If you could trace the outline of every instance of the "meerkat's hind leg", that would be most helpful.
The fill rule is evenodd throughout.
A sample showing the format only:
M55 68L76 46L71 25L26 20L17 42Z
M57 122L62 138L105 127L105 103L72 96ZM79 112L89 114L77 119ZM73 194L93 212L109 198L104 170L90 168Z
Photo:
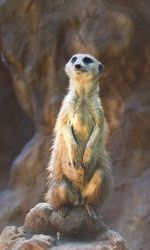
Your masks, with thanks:
M85 204L85 207L90 218L94 220L96 220L100 222L101 222L102 219L101 216L97 210L94 206L94 205L89 204Z
M62 216L64 217L68 215L69 211L73 205L74 206L75 206L79 204L79 195L77 191L70 183L66 181L65 184L65 190L66 200L66 204L65 204L61 207L58 209L61 215Z
M69 211L72 208L70 207L77 206L80 204L80 197L76 190L74 189L70 190L72 189L67 189L66 194L68 200L68 204L63 206L58 209L62 217L66 217L68 215Z
M58 210L60 214L62 217L66 217L68 215L70 208L69 206L62 206L64 207L60 207Z

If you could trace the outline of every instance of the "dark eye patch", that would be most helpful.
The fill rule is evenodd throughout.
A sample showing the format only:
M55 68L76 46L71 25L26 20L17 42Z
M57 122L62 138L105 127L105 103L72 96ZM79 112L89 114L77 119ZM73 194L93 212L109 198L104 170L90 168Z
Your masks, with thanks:
M77 57L73 57L71 60L72 64L73 63L77 60Z
M93 63L93 60L89 57L84 57L83 60L84 63L88 64Z

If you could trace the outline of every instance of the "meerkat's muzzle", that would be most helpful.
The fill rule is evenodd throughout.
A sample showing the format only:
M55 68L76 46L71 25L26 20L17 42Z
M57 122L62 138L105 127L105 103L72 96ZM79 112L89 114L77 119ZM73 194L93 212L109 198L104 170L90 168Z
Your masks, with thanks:
M86 71L83 65L79 64L75 64L74 67L74 69L77 73L86 72Z

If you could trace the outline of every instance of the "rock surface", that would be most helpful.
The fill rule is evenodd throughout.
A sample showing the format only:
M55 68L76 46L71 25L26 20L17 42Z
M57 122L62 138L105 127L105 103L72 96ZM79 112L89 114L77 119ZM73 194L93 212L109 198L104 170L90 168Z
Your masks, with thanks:
M114 249L119 250L127 250L127 244L125 240L118 234L113 231L107 229L103 222L101 217L99 222L91 219L87 214L84 208L74 208L70 210L67 216L63 217L59 211L53 211L48 203L40 203L30 210L25 219L24 226L20 228L13 226L7 226L3 231L0 237L0 250L5 250L42 249L46 250L51 249L98 249L102 250L106 249L110 250Z
M67 242L57 241L57 243L56 243L54 238L50 236L46 235L38 234L33 236L29 238L23 233L20 236L18 232L19 231L23 230L12 226L10 227L6 227L5 231L2 232L2 235L0 239L0 250L31 250L29 249L36 250L49 250L51 249L56 250L60 250L64 249L65 250L69 249L76 250L81 250L79 249L88 250L94 249L103 250L114 250L112 249L119 250L128 250L127 245L125 240L118 234L113 231L109 230L102 234L100 238L93 242Z
M3 231L0 237L0 250L42 250L46 250L51 249L51 247L55 245L55 240L53 237L45 235L40 234L38 235L34 235L30 237L27 237L23 231L22 228L18 228L14 226L7 226Z
M0 193L0 224L1 228L16 222L20 224L28 210L41 200L44 192L46 181L46 168L49 156L49 148L52 129L59 106L65 91L67 79L64 74L63 69L65 63L71 55L77 52L88 52L94 55L104 63L106 69L101 82L101 97L103 101L105 111L110 127L110 137L109 148L113 162L114 175L116 180L114 192L103 207L102 212L105 221L114 229L122 234L128 240L130 249L135 250L150 249L149 241L150 221L149 213L150 201L149 192L150 186L149 182L150 174L149 168L150 162L150 125L150 117L149 113L150 107L150 34L149 30L150 24L149 10L150 4L148 0L121 1L89 0L85 1L75 0L46 1L20 0L0 0L0 47L3 63L0 67L0 91L1 102L0 147L1 152L0 159L0 176L6 176L5 181L0 181L0 186L4 191ZM11 165L10 176L8 186L6 180ZM33 123L30 119L33 119L35 126L35 136ZM34 137L25 145L31 136ZM27 118L27 113L31 118ZM18 107L21 106L23 111ZM23 150L19 153L23 146Z
M70 209L68 213L64 218L59 211L53 211L48 203L40 203L30 210L25 219L24 226L24 231L31 234L39 234L43 233L50 234L55 237L59 232L60 236L63 240L66 239L73 239L81 241L86 240L93 240L97 238L100 234L106 231L106 227L103 221L101 216L99 214L99 221L95 221L89 217L84 207L78 207Z

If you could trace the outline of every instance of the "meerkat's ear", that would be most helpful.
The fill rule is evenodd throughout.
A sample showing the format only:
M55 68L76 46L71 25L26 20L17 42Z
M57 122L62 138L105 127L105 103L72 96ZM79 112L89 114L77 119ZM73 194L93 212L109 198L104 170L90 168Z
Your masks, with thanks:
M99 63L98 68L100 74L102 74L105 68L103 64L101 63Z

